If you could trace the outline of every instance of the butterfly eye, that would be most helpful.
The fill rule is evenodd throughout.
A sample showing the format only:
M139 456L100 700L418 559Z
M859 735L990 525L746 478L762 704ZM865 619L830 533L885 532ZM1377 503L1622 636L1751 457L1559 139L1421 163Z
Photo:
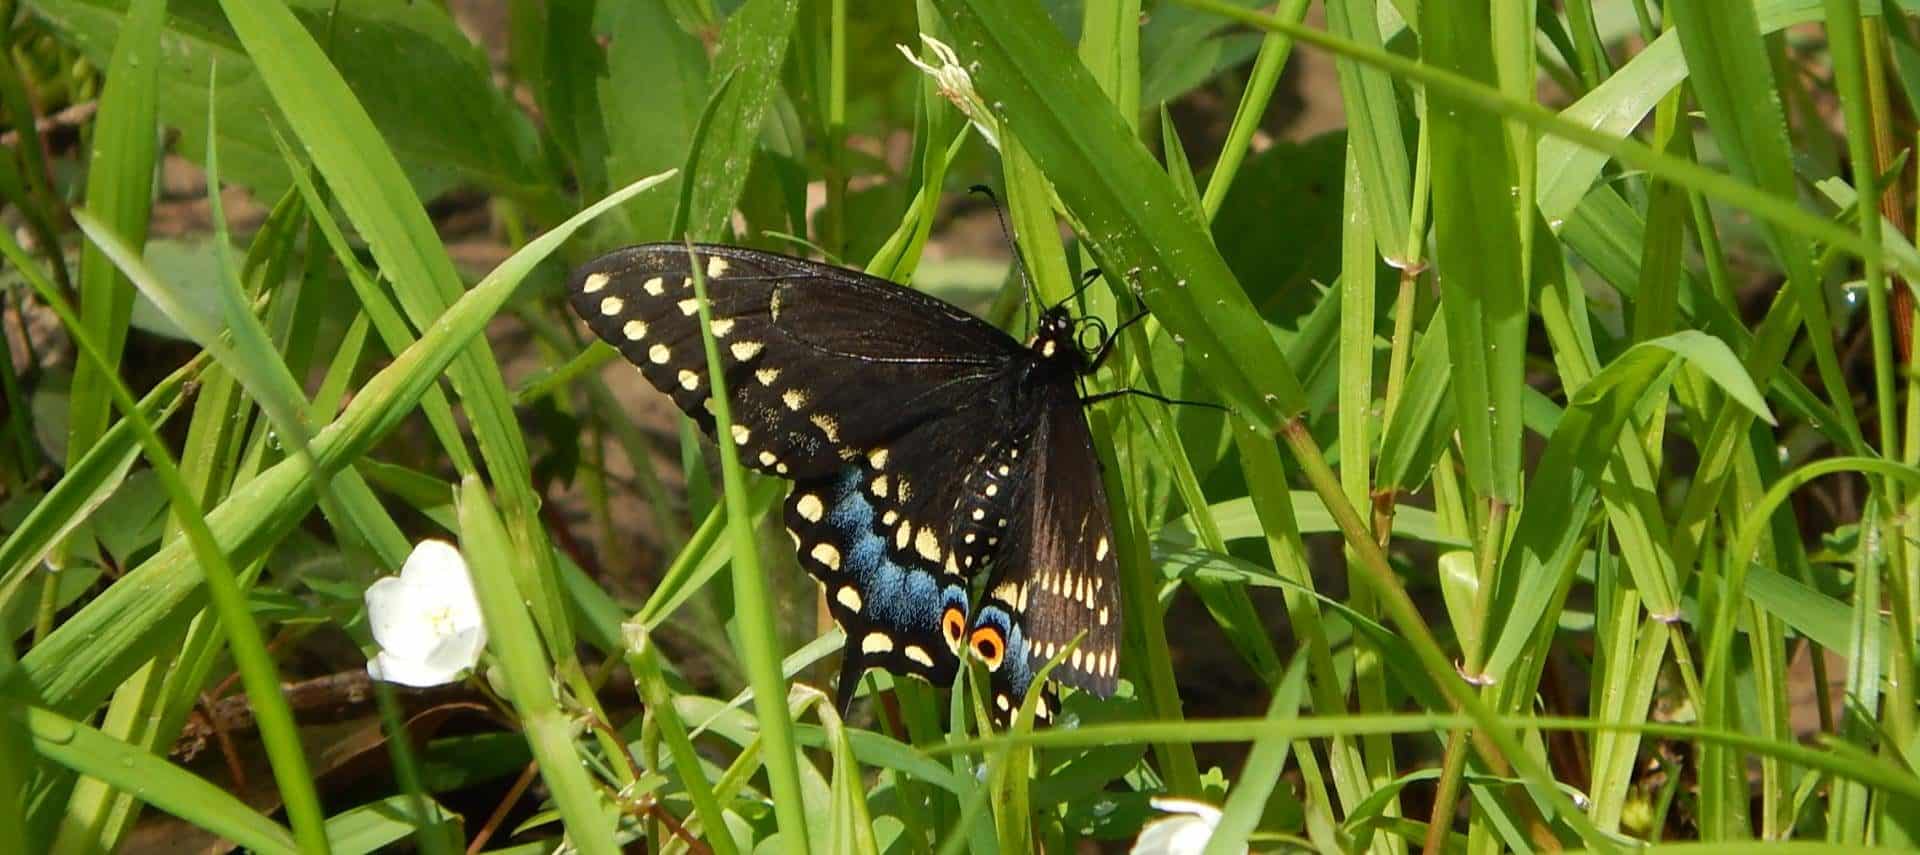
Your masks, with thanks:
M974 632L971 644L974 654L980 658L990 671L997 670L1001 664L1004 652L1003 641L997 629L990 627L984 627Z
M949 607L944 612L942 619L942 626L949 648L957 652L961 644L965 629L965 615L959 608Z

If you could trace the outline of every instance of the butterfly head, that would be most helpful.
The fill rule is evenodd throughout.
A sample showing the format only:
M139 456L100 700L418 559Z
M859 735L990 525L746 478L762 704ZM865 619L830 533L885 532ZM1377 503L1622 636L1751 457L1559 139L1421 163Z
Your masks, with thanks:
M1096 354L1100 352L1108 337L1108 331L1104 323L1094 316L1074 318L1064 306L1057 306L1042 314L1029 347L1044 360L1065 366L1074 373L1085 373L1093 363Z

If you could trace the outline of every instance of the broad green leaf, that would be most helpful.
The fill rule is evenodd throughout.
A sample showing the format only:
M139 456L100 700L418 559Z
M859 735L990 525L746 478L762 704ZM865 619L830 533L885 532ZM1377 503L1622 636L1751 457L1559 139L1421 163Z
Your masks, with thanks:
M750 0L730 16L708 78L713 83L713 99L707 108L708 124L688 159L683 180L690 184L688 216L684 224L686 236L696 240L720 239L745 186L763 121L780 87L780 73L797 13L798 0Z

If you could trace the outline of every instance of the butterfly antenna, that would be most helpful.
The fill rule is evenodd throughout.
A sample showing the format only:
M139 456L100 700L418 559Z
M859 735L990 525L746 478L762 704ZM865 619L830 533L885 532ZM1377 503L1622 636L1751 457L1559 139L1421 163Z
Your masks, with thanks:
M1036 322L1033 316L1034 307L1040 302L1035 284L1026 266L1019 246L1013 235L1006 213L997 196L991 188L983 184L977 184L970 187L970 192L985 196L993 207L1006 240L1011 249L1028 298L1026 302L1028 326L1033 327Z
M1096 281L1103 275L1099 268L1091 268L1082 274L1080 283L1073 292L1057 304L1056 308L1073 302Z

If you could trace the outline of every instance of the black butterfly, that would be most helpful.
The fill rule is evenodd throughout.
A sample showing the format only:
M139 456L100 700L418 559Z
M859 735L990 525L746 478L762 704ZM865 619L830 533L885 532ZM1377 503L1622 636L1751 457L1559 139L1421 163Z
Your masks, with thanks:
M1122 615L1108 507L1077 383L1106 353L1082 351L1065 308L1047 310L1027 345L944 301L863 273L768 252L728 246L660 243L618 249L576 271L569 291L575 311L712 436L714 425L692 265L700 265L711 301L711 333L720 349L733 420L730 437L745 464L794 482L784 514L801 562L820 583L847 638L837 697L843 712L864 669L875 666L949 686L963 645L991 671L992 714L1003 723L1032 687L1039 668L1084 631L1087 637L1051 674L1065 684L1106 696L1116 687ZM977 603L969 597L969 581L985 572L988 580ZM1052 714L1044 696L1038 706L1042 719Z

